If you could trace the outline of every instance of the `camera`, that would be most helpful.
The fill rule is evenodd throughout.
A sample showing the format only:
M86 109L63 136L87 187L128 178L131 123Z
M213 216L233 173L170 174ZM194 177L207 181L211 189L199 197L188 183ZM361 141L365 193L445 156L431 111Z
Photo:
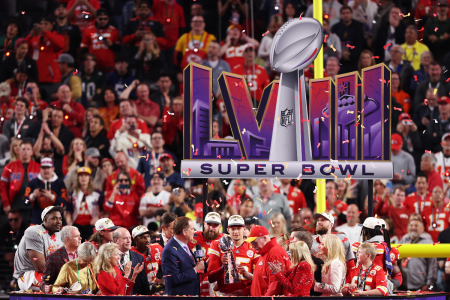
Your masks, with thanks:
M412 125L413 124L412 120L402 120L402 124L405 125Z
M128 189L129 188L128 184L120 184L119 187L119 189Z

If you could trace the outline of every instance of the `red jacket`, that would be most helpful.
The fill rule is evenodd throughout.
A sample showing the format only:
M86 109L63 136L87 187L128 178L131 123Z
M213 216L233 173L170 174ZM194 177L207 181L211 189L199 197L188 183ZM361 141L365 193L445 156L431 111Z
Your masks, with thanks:
M22 162L19 159L6 165L4 169L1 177L0 186L0 191L1 199L3 203L3 207L9 206L13 203L21 188L23 179L24 169ZM30 161L27 168L28 178L29 182L38 176L40 172L40 165L34 161Z
M129 190L128 194L121 194L120 192L116 195L114 199L114 203L112 205L106 198L103 206L104 210L110 213L110 218L116 226L120 226L128 229L136 225L139 217L139 210L140 200L137 194L133 191Z
M114 138L116 131L120 129L124 123L124 118L121 118L121 119L113 121L110 126L107 136L109 140L112 140ZM141 133L145 133L150 134L149 129L145 122L139 118L137 119L138 125L137 129L141 129Z
M285 270L286 275L281 271L274 275L283 287L284 295L289 296L304 297L302 296L310 297L310 289L314 282L314 274L312 270L311 265L306 261L301 261L296 267Z
M114 277L110 274L104 271L100 271L97 277L98 282L98 286L103 295L115 295L113 296L122 295L128 295L131 293L134 283L127 278L123 277L121 270L117 267L113 267L116 273L116 277Z
M266 296L283 295L282 286L276 278L275 274L273 274L268 267L267 262L275 262L277 261L282 264L282 269L287 270L290 268L291 263L287 253L282 247L278 245L275 238L271 238L271 241L266 244L258 253L261 256L258 261L253 272L253 281L251 287L250 286L251 292L250 294L252 297L257 296Z
M64 46L64 37L54 32L45 31L41 42L41 36L37 36L31 37L29 34L26 39L30 48L28 53L36 62L38 69L40 83L57 83L61 81L61 74L58 65L56 61L61 53Z
M64 117L63 124L71 130L75 137L81 138L84 125L84 120L85 110L82 104L79 103L72 100L69 104L73 111L72 113L67 113L69 112L64 111ZM60 99L51 103L50 105L62 109L62 104Z

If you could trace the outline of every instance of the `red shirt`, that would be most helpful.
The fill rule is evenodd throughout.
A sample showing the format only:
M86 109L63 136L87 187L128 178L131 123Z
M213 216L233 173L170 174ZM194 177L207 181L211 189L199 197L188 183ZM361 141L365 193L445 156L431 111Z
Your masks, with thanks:
M255 74L252 74L253 70L253 66L249 66L247 67L243 64L238 64L232 68L232 73L245 76L249 91L252 98L260 101L264 89L270 82L270 80L265 69L257 64L254 64Z
M194 237L192 241L188 243L189 248L193 251L196 251L196 245L199 244L204 252L205 252L205 256L203 260L205 260L205 261L209 258L210 252L210 246L211 244L214 240L208 240L206 239L201 231L198 231L194 233ZM200 274L200 292L201 296L210 296L210 291L209 293L210 285L210 284L208 280L207 274ZM218 237L215 240L219 240L223 235L221 232Z
M225 272L222 268L222 258L225 254L219 247L219 241L217 240L212 242L209 251L209 258L208 273L209 279L213 279L217 280L218 290L223 293L231 293L237 290L243 290L251 285L251 280L248 280L241 275L239 276L240 282L229 284L225 284L224 280L225 276ZM248 273L253 273L255 259L258 255L248 242L244 242L241 246L238 247L234 246L233 251L232 250L236 265L240 265L244 267Z
M226 51L222 57L230 66L231 69L238 65L243 65L244 63L243 53L245 49L246 45L245 44L243 45L233 46L227 47ZM224 45L224 41L222 41L221 45L223 46Z
M435 188L433 187L440 186L442 189L443 187L443 183L442 178L438 172L435 171L437 170L434 170L427 175L428 179L428 187L427 191L432 194L432 190Z
M130 167L129 173L131 180L131 190L134 191L140 198L145 192L145 184L143 176L136 170ZM116 183L116 179L120 171L118 168L115 172L107 177L105 191L105 199L109 199L108 198L110 194L108 193L113 190L114 186Z
M387 286L387 279L385 274L380 266L374 264L367 275L364 287L364 291L368 291L376 289L382 293L382 296L388 296L389 294ZM356 266L348 271L344 288L348 287L349 284L357 284L361 266ZM365 276L365 275L368 270L363 269L361 274L360 281L361 282Z
M82 104L79 103L72 100L69 104L73 111L69 113L64 110L64 117L63 124L71 130L75 137L82 137L82 133L84 125L84 120L85 110ZM51 103L50 105L62 109L63 105L60 99Z
M294 214L298 213L301 208L307 207L307 205L305 197L303 193L299 188L291 186L289 186L288 194L284 196L286 196L289 203L291 216ZM276 193L280 193L281 189L281 187L277 187L275 190Z
M76 207L78 206L74 205L74 208L78 210L78 214L77 219L72 223L77 224L82 226L89 225L92 219L92 217L90 213L88 208L87 201L83 201L82 203L81 201L81 207Z
M120 37L119 33L117 29L111 25L105 29L98 29L95 25L91 25L83 32L81 48L89 48L89 53L95 54L97 59L97 68L103 72L113 72L115 64L114 65L115 54L110 48L106 46L104 42L99 40L100 35L105 39L107 39L113 43L120 41Z
M161 257L163 249L160 244L155 243L149 245L149 249L147 254L145 255L137 251L136 247L134 245L130 250L143 256L145 263L145 269L147 276L148 282L151 283L155 283L157 280L156 276L158 272L158 271L161 267Z
M379 216L383 216L387 215L393 220L395 228L395 234L400 240L407 232L409 216L415 211L403 207L401 208L396 208L392 205L385 205L385 201L380 201L376 210Z
M186 27L184 13L183 8L178 4L174 2L174 4L169 6L163 1L154 1L152 8L154 15L155 19L161 23L164 30L165 38L167 41L167 45L159 47L163 50L169 49L175 47L179 37L180 29Z
M139 212L139 207L140 201L139 197L135 192L130 190L128 194L121 194L120 192L115 196L113 205L108 201L109 197L105 200L103 206L104 210L110 213L110 218L116 226L121 226L128 229L138 224Z
M36 106L34 102L30 101L29 112L30 116L33 116L34 119L37 118L37 110ZM39 99L38 98L37 102L40 110L43 111L48 105L48 103Z
M425 207L428 207L432 205L431 198L430 199L431 195L432 194L427 192L425 196L419 196L417 192L408 195L405 199L403 206L408 209L417 213L421 214Z
M115 121L111 123L110 128L107 135L108 139L111 140L113 139L116 132L116 131L120 129L124 123L124 119L123 118L119 120L115 120ZM141 130L141 133L145 133L150 134L148 127L144 121L138 118L138 128L136 128Z
M88 7L84 5L78 5L75 9L74 14L71 20L71 22L75 23L79 28L82 33L87 28L95 22L95 19L93 15L89 13ZM101 6L100 2L97 0L88 0L90 4L94 7L95 11L97 11ZM75 4L76 0L70 0L68 4L67 5L67 10L70 10ZM85 17L88 16L88 18Z
M136 107L138 113L144 117L148 117L153 116L159 119L160 115L160 106L156 103L148 99L144 101L139 100L135 101L133 101L133 103ZM150 134L154 131L154 127L150 128L149 129Z
M327 200L326 205L327 209L335 219L335 222L337 219L337 222L338 226L339 226L345 223L339 219L333 208L335 207L335 208L339 209L342 213L346 212L348 207L348 204L340 200L336 200L334 203L334 207L333 207L330 206L328 201Z
M386 274L387 274L388 270L385 265L385 254L384 256L385 249L383 245L379 243L372 243L376 248L377 250L377 254L374 260L373 259L373 264L382 267ZM390 253L390 258L393 265L399 258L399 253L397 248L391 248ZM357 243L352 244L352 250L356 255L356 253L358 249L361 244L360 242L355 242Z
M114 267L116 275L115 277L112 275L104 271L100 271L97 277L98 282L98 286L103 295L115 295L113 296L122 295L129 295L131 292L135 282L131 282L128 278L123 277L121 271L118 267Z
M437 1L433 0L419 0L418 4L417 5L415 16L415 19L420 19L428 14L426 13L431 10L434 13L436 13ZM450 12L449 10L448 16L450 19ZM450 6L450 1L448 1L449 3Z
M425 231L432 236L434 242L438 242L438 236L440 232L449 227L450 223L449 224L450 214L450 208L444 204L442 204L441 208L435 208L434 205L425 208L421 214L424 221ZM435 224L435 226L432 225Z
M166 145L172 145L172 144L177 136L179 130L181 133L183 130L183 115L173 115L169 114L169 108L165 106L163 114L163 128L162 128L164 140Z

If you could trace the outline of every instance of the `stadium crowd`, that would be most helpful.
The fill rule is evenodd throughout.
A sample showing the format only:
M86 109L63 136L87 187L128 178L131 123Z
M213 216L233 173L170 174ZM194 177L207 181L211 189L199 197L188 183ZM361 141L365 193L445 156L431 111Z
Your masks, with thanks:
M203 224L202 180L180 177L183 137L182 69L192 61L213 69L213 105L212 136L224 138L232 135L217 79L222 71L244 75L253 101L257 105L264 87L280 75L271 68L269 58L273 36L287 20L313 16L311 0L130 0L18 0L17 7L1 10L4 28L0 40L0 168L1 172L0 261L5 266L0 281L2 291L29 290L53 293L86 291L105 294L161 294L174 280L164 265L163 248L173 236L189 245L188 253L199 245L206 251L205 263L195 262L195 273L200 272L200 295L207 295L280 295L387 295L396 290L450 291L450 262L443 258L401 258L393 244L421 244L450 243L450 72L450 10L450 0L376 0L323 0L324 56L325 76L333 77L384 62L392 70L392 158L394 173L393 180L374 180L374 219L368 215L368 182L360 180L329 180L326 184L327 213L315 214L315 184L314 180L264 179L228 180L208 178L208 213ZM229 234L235 243L234 254L241 281L232 285L224 284L223 265L232 264L218 247L222 234ZM306 84L314 75L312 65L305 69Z

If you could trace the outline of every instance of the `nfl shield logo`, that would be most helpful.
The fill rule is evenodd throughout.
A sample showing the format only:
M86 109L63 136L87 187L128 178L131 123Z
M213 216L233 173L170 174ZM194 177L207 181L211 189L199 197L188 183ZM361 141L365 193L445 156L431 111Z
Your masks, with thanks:
M293 109L287 109L287 108L283 111L281 111L281 121L280 119L281 126L287 127L293 123L293 113L292 115Z

